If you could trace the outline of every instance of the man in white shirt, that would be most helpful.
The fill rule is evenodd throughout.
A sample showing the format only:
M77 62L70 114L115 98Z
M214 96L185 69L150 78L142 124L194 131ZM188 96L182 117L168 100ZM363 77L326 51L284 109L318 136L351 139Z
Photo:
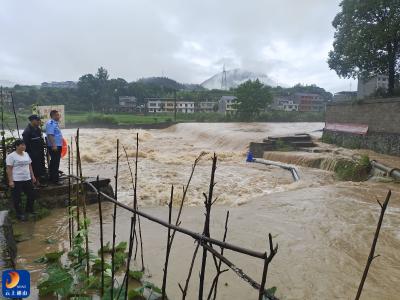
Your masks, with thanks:
M31 164L31 160L29 156L25 151L26 147L23 140L19 139L15 141L15 146L16 150L8 155L6 159L7 170L7 174L9 185L12 191L12 196L16 213L18 219L23 221L27 219L22 212L21 205L21 192L25 193L27 197L26 212L29 213L33 213L34 196L33 185L36 181Z

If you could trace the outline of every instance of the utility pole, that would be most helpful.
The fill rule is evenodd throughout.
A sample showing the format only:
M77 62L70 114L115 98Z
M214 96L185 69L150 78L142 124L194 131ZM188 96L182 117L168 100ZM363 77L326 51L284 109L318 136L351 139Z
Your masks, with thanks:
M229 89L227 87L227 73L225 68L225 64L224 63L223 68L221 83L221 90L225 90Z
M176 122L177 108L177 96L176 89L174 89L174 122Z
M2 140L1 138L2 155L2 159L3 173L2 180L4 184L7 184L7 180L6 163L6 145L5 140L4 121L4 106L3 89L4 88L0 87L1 111L1 132Z

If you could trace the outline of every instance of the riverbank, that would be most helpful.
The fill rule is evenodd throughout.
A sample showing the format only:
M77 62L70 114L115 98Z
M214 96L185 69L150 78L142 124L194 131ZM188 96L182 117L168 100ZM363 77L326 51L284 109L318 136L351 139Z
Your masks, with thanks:
M263 113L255 117L251 120L242 119L234 115L226 115L218 113L198 113L188 114L176 113L176 119L174 114L150 114L116 113L105 114L95 113L66 113L66 124L68 128L79 127L93 128L97 127L106 128L133 128L156 129L161 129L177 123L208 123L255 122L324 122L324 113L295 112L272 111Z

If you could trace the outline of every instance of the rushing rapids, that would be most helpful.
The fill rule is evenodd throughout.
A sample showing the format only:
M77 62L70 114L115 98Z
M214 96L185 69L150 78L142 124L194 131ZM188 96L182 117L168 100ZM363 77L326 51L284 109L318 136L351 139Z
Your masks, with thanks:
M287 162L300 165L301 181L293 182L290 173L279 168L245 163L245 156L248 143L268 136L304 132L319 136L318 130L324 126L319 123L265 123L195 124L180 124L164 130L139 130L139 202L141 209L160 217L167 218L165 203L168 201L170 184L183 185L187 180L193 160L202 152L208 152L196 170L183 215L182 226L201 232L204 219L202 192L207 190L211 166L210 157L215 150L219 158L215 194L219 199L213 209L211 235L218 238L222 235L225 211L229 209L231 214L228 236L230 242L262 251L266 248L266 236L270 231L279 245L279 251L270 268L267 286L277 286L280 299L350 299L354 297L368 254L380 209L375 198L383 199L388 189L393 189L393 196L386 215L377 250L381 257L374 262L363 293L363 299L396 299L400 293L398 282L400 278L400 188L397 183L373 181L357 183L337 181L329 170L333 167L327 161L325 170L307 168L306 156L301 164L293 158L286 158ZM115 170L115 144L117 137L125 147L129 159L133 162L136 130L82 129L81 134L81 149L84 175L91 176L113 177ZM32 238L18 244L18 266L32 270L33 281L37 281L43 269L43 265L33 263L34 259L53 249L67 247L67 222L65 210L55 210L51 216L36 223L22 225L20 229L30 234ZM145 263L154 283L161 283L165 246L166 232L154 223L142 222L145 252ZM180 293L176 283L185 280L194 247L192 240L178 235L171 254L169 273L168 292L171 299L179 299ZM223 273L219 295L219 299L255 299L256 293L232 273ZM119 184L119 200L128 204L132 202L131 183L124 152L122 150ZM260 278L261 267L258 262L236 254L226 254L254 278ZM92 223L90 228L91 248L95 251L99 248L97 206L89 206L89 213ZM128 236L130 215L118 210L117 240L126 240ZM105 205L105 223L106 241L111 238L111 206ZM42 240L55 237L60 242L55 245L45 245ZM381 157L395 165L400 166L400 159L389 157ZM197 280L193 279L191 298L196 297ZM66 129L67 136L72 136L75 131ZM175 202L181 197L177 193ZM207 277L208 284L213 276Z

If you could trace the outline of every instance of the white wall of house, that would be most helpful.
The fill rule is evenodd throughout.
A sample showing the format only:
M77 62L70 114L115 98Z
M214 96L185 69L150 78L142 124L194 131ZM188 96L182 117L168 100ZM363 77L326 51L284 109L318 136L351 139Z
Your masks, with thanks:
M147 103L147 107L149 112L166 113L174 113L175 111L175 101L167 100L149 100ZM195 103L192 101L176 101L176 111L179 113L194 113L195 111Z
M384 89L382 90L387 91L389 87L389 80L388 76L384 75L379 75L367 80L359 79L358 82L357 98L360 99L371 96L372 95L379 89Z

